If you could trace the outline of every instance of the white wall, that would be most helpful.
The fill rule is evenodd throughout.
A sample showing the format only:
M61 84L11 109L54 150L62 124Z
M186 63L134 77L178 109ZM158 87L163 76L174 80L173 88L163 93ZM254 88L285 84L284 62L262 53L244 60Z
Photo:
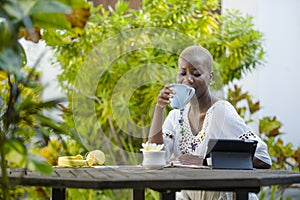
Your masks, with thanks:
M293 142L295 148L300 146L300 132L299 128L300 122L300 107L299 103L300 95L300 81L299 77L300 73L300 65L298 60L300 59L300 11L299 13L300 4L300 0L288 0L284 1L276 0L223 0L223 10L227 9L237 9L246 14L254 16L254 22L258 30L264 34L265 40L265 49L267 53L267 63L263 66L258 67L253 73L247 75L244 79L239 82L243 87L243 89L247 91L260 101L262 106L262 110L259 114L260 117L267 116L277 116L278 120L282 122L283 126L281 130L285 133L282 137L285 142Z
M41 41L38 43L34 43L21 38L20 42L24 48L27 58L27 66L33 67L39 59L39 63L37 63L37 70L41 72L40 80L44 88L45 88L42 94L42 100L47 101L45 100L52 100L50 99L65 97L61 90L58 83L57 76L60 72L60 65L54 62L55 58L52 50L48 47L46 47L45 42ZM44 113L51 117L55 120L63 120L58 115L62 113L57 110L46 111L45 109Z

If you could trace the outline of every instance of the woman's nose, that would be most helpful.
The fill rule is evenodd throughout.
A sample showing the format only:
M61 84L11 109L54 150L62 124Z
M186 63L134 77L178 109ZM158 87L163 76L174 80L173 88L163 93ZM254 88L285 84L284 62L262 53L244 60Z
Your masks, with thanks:
M185 81L190 84L194 83L193 82L193 79L191 75L189 74L187 74L185 78Z

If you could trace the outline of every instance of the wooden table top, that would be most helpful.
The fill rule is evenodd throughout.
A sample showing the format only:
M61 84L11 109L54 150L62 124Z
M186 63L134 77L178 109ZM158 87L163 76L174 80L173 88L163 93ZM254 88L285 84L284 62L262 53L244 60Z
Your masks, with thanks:
M197 189L231 190L233 189L254 188L256 189L262 186L277 185L287 185L295 183L300 183L300 173L292 171L268 170L227 170L205 169L181 168L166 168L158 170L149 170L139 166L107 166L99 168L55 168L53 173L47 176L31 171L23 169L8 169L9 174L10 184L14 185L43 186L61 188L74 188L107 189L126 189L124 188L139 189L151 188L156 190Z

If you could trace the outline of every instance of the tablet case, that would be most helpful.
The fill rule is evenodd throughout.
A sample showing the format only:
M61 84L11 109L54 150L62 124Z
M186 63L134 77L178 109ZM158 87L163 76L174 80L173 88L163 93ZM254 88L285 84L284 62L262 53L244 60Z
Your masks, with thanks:
M208 154L211 158L212 168L215 169L244 169L249 170L253 169L253 158L257 145L257 141L253 140L223 139L210 139L208 146Z

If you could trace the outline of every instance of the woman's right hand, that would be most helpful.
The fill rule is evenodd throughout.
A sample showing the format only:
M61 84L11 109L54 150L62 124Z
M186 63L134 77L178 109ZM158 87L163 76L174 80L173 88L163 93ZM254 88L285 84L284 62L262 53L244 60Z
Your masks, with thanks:
M175 94L175 93L172 89L171 91L171 86L173 85L169 84L166 84L162 90L160 90L160 92L158 96L157 102L157 106L158 105L163 108L169 104L170 102L170 100L168 100L172 97L171 94Z

